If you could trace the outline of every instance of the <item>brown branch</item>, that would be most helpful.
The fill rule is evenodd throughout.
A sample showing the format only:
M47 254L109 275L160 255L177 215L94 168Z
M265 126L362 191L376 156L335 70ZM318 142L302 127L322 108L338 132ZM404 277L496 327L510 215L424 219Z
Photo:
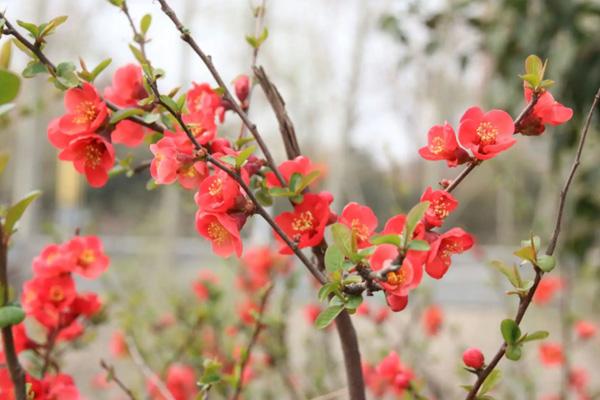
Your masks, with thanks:
M126 336L125 339L129 353L133 362L147 380L153 383L163 397L167 400L175 400L173 396L159 376L149 367L139 350L135 339L131 336Z
M483 162L480 160L476 160L469 163L468 165L445 189L449 193L456 189L459 184L479 165ZM519 125L523 120L532 110L539 98L539 94L534 93L531 100L526 107L519 115L514 121L515 127Z
M207 68L219 86L223 91L223 98L232 108L234 112L238 115L249 130L260 148L266 159L268 164L282 185L285 187L286 183L278 169L270 152L264 141L259 133L255 124L249 120L248 116L242 109L230 92L222 78L212 62L212 57L204 53L195 40L190 34L189 29L185 28L172 8L168 4L166 0L158 0L161 6L161 10L169 17L180 33L181 39L189 45L192 49L200 58Z
M600 100L600 88L596 94L581 132L578 148L572 165L563 187L560 193L558 209L553 232L551 240L547 248L545 253L550 256L554 254L561 230L561 226L567 194L576 171L580 163L581 156L585 143L591 122L593 114ZM492 360L478 376L476 381L465 400L474 400L481 386L485 380L501 360L505 353L507 344L504 341ZM515 320L518 326L520 324L529 306L541 280L543 273L539 268L535 267L535 275L534 284L525 297L521 298Z
M273 289L273 284L269 284L264 290L261 299L252 335L246 351L241 356L239 374L235 387L234 394L231 400L238 400L243 389L244 380L243 379L244 372L250 358L250 356L258 340L258 338L264 326L263 319L268 301Z
M2 333L3 347L7 366L14 386L15 398L18 400L26 400L25 381L25 373L19 362L15 346L12 330L12 326L2 327ZM9 297L7 252L8 254L8 243L10 232L5 232L0 222L0 284L1 298L0 306L7 304Z
M130 400L137 400L133 393L120 379L116 374L115 367L105 362L105 360L101 359L100 364L101 368L107 372L108 376L107 380L114 381L123 392L127 395Z

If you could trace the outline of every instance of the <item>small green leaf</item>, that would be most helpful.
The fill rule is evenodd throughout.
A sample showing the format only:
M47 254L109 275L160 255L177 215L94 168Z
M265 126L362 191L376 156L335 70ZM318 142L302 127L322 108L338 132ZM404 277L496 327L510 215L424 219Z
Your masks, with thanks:
M334 245L330 245L326 250L324 258L325 264L327 271L331 272L335 272L343 269L345 257L344 256L338 247Z
M336 317L344 310L344 305L334 305L328 307L321 312L318 316L315 321L315 325L318 329L322 329L326 327L331 324Z
M152 16L151 14L147 14L143 16L140 22L140 29L143 35L145 35L150 27L152 20Z
M542 255L537 258L537 265L541 270L545 272L549 272L553 270L554 269L556 265L556 258L550 255Z
M164 105L172 110L172 111L176 112L180 111L179 110L177 103L170 97L165 95L161 95L160 98L160 99L163 104Z
M10 65L10 63L12 52L12 41L8 40L10 41L6 41L0 50L0 69L8 69Z
M158 185L154 179L149 179L147 182L145 187L147 191L149 191L154 190L158 188Z
M235 148L239 149L246 144L251 142L255 140L254 138L250 136L251 137L243 137L236 140L235 144Z
M538 331L531 333L527 333L521 338L520 342L522 343L539 340L543 340L549 337L549 332L545 331Z
M334 242L340 251L347 257L351 258L355 252L355 246L353 245L352 232L347 226L339 223L335 223L337 224L333 224L331 228Z
M117 111L112 114L110 120L110 124L115 124L123 120L133 116L139 115L143 115L144 111L140 109L134 108L124 108L126 109L121 109Z
M269 192L271 196L276 197L290 197L295 195L295 193L291 191L287 188L274 187L269 189Z
M39 30L37 25L28 22L17 20L17 24L27 30L33 38L37 38L39 34Z
M5 235L11 235L12 232L15 225L20 219L29 205L37 198L41 195L41 191L33 191L27 195L22 199L10 207L8 208L3 228Z
M56 68L56 78L59 84L60 84L66 88L72 88L77 86L81 83L76 73L76 68L74 64L70 62L64 62L59 64Z
M107 58L99 63L91 72L90 75L90 82L92 82L98 77L100 73L106 69L111 63L112 62L112 58Z
M522 346L520 345L508 345L505 352L506 358L512 361L519 361L522 355Z
M273 200L268 190L262 189L258 190L255 194L257 198L258 201L264 206L270 206L273 204Z
M136 59L140 64L145 64L147 63L143 55L139 49L134 46L130 44L129 43L129 48L132 53ZM153 74L146 74L149 78L153 79Z
M68 18L68 16L64 15L66 16L62 16L56 17L51 20L41 29L40 30L39 37L43 38L44 37L54 32L56 28L65 22Z
M423 240L411 240L408 245L408 249L410 250L419 251L427 251L430 249L430 245L427 241Z
M349 296L348 300L345 304L345 308L349 310L351 313L355 312L357 308L362 304L363 298L361 295L351 295L353 296Z
M504 339L506 343L510 345L516 343L520 337L521 333L520 329L514 320L510 319L506 319L501 322L501 332Z
M6 70L0 69L0 105L8 103L14 100L17 96L19 92L20 88L20 79L18 75L10 71Z
M339 286L339 282L329 282L324 285L319 289L318 296L319 301L323 302L324 301L329 297L329 295L333 293L338 290Z
M293 173L289 181L289 185L288 185L291 191L295 193L299 193L298 188L302 180L302 175L298 173Z
M320 177L321 173L321 172L316 170L311 172L303 177L297 189L298 193L302 191L309 186Z
M518 269L512 268L500 261L495 260L490 263L492 267L502 273L509 281L513 287L518 288L521 286L521 282Z
M527 74L533 74L539 76L541 73L544 66L544 65L541 59L536 55L530 55L526 58L525 63L525 70Z
M499 383L502 378L502 372L497 369L493 369L484 381L481 386L481 388L479 392L480 395L483 395L491 390Z
M256 148L257 147L253 145L246 148L241 151L240 152L236 157L236 163L235 165L237 169L241 168L248 158L255 152Z
M46 66L40 62L34 61L32 61L27 64L26 68L22 71L21 75L25 78L32 78L36 75L42 73L46 73L48 72Z
M394 234L389 234L385 235L374 235L374 236L370 238L370 243L374 245L386 244L390 244L400 247L401 243L400 235Z
M523 247L513 253L515 255L523 260L528 261L532 263L535 263L536 258L536 254L532 247L528 246L527 247Z
M405 230L405 240L409 240L412 237L414 230L419 222L421 221L425 214L430 204L427 200L416 205L411 209L407 215L406 219Z
M12 305L7 305L0 308L0 328L3 328L19 324L25 319L25 314L22 308L18 306Z

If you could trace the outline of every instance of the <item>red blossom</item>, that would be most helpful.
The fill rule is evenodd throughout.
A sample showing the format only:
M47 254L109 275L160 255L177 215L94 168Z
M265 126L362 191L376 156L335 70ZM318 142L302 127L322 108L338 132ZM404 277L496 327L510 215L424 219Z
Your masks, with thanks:
M136 147L142 143L144 139L145 133L145 129L143 126L131 121L127 120L122 120L116 124L115 129L111 133L111 139L112 143L117 144L122 144L129 147Z
M483 353L477 348L470 348L465 351L464 352L462 357L464 364L468 367L476 369L480 369L484 366L484 362L485 362Z
M201 211L218 213L222 212L226 212L236 204L236 200L240 194L240 188L239 184L223 171L218 171L217 173L204 179L200 185L198 191L195 196L195 201Z
M438 334L443 324L444 319L444 315L442 310L440 306L434 305L429 305L425 310L423 314L422 321L423 327L427 335L434 336Z
M448 216L458 205L458 201L449 193L444 190L434 190L430 187L428 187L421 197L420 202L429 201L430 204L425 214L425 223L428 228L435 227L440 227Z
M208 112L203 111L199 111L190 114L186 114L182 117L184 122L200 145L205 145L212 141L216 137L217 129L214 120L214 115Z
M552 301L555 295L559 290L563 288L564 284L563 280L559 277L550 275L551 276L545 276L540 282L534 294L533 298L533 302L539 305L543 305L547 304Z
M107 99L120 107L133 107L137 106L139 101L147 97L147 93L143 84L143 76L141 67L135 64L129 64L117 69L114 74L112 80L112 86L106 88L104 94Z
M358 247L361 248L368 247L370 244L369 239L373 234L378 224L377 217L369 207L361 205L355 202L351 202L345 206L340 216L338 221L351 229L353 237L356 241Z
M208 175L208 167L205 162L194 160L193 147L189 145L189 140L180 134L172 133L166 133L165 136L156 143L150 145L150 149L154 156L150 168L151 175L158 184L171 184L177 179L183 188L190 189L196 189Z
M73 253L67 248L66 244L52 244L45 247L38 256L35 257L32 264L34 274L39 277L51 277L60 275L67 273L72 272L77 261Z
M449 125L446 121L444 125L436 125L431 128L428 133L428 144L425 146L419 149L419 153L425 160L446 160L449 167L454 167L465 162L469 159L468 153L463 149L462 149L458 143L455 132L450 124Z
M386 294L386 299L390 308L394 311L401 311L406 307L408 300L408 295L410 291L418 286L422 277L422 268L413 264L407 256L403 262L402 266L397 270L393 272L388 272L385 277L385 281L381 282ZM389 267L397 258L399 254L397 246L384 244L377 247L370 260L372 270L377 271Z
M590 321L584 320L578 320L575 325L575 330L577 335L580 339L585 340L593 338L597 333L598 328L595 324Z
M411 382L414 378L414 374L412 370L404 365L396 352L392 352L382 360L377 366L375 370L378 375L382 377L387 386L397 395L402 395L406 389L410 387Z
M519 132L524 135L534 136L541 135L545 130L545 125L549 124L555 126L562 124L570 120L573 114L573 110L560 104L555 100L550 92L544 91L539 98L533 109L518 126ZM526 102L530 102L532 98L533 92L531 88L524 86L524 95Z
M298 248L312 247L318 245L323 239L325 228L329 220L331 213L329 206L333 200L332 196L327 192L322 192L318 194L309 193L304 196L302 203L295 205L293 212L285 212L276 217L275 221L292 241L297 242ZM281 246L279 251L283 254L293 254L292 249L275 233L277 239Z
M476 158L480 160L486 160L492 158L501 152L512 146L516 141L513 136L515 130L513 121L510 115L504 111L500 110L492 110L485 113L478 107L470 107L461 118L458 135L461 145L471 151Z
M213 213L209 213L198 211L196 214L196 229L200 235L211 241L212 249L215 254L222 257L228 257L234 253L239 257L242 252L242 243L238 223L234 218L227 214Z
M59 159L66 161L72 161L75 168L78 172L85 175L90 186L98 188L104 186L108 179L108 172L113 167L115 159L115 155L113 146L101 136L96 134L86 134L78 137L70 141L68 145L59 155Z
M562 345L559 343L547 342L543 343L539 346L539 353L540 361L546 366L550 367L560 365L564 363L564 357Z
M187 107L188 107L190 113L203 112L209 115L214 119L217 116L222 123L225 110L222 104L221 98L207 83L198 84L194 83L192 89L189 90L186 96Z
M299 156L292 160L286 160L277 167L279 171L286 182L289 183L293 174L300 174L302 177L320 169L306 156ZM281 187L280 183L273 171L266 174L267 184L271 187Z
M35 318L46 327L52 327L56 326L61 322L60 317L63 312L67 312L76 297L75 283L70 275L55 276L57 277L43 278L35 277L31 280L27 281L23 286L22 302L25 312Z
M110 262L109 258L104 252L102 243L98 237L94 236L76 236L67 243L68 248L75 258L76 262L72 271L81 275L89 279L95 279L108 269Z
M233 83L236 96L243 103L247 98L249 94L250 90L250 78L246 75L240 75L235 79Z
M205 301L210 298L211 288L218 284L219 281L217 276L213 272L209 270L201 270L198 275L198 279L194 282L193 289L196 295L201 301Z
M438 236L434 235L435 239L430 242L430 251L425 266L427 274L436 279L442 278L448 270L451 264L451 256L469 250L474 244L474 237L460 228L453 228L448 231Z
M307 304L304 308L303 313L307 321L311 326L315 323L316 319L321 312L322 310L321 306L317 304Z
M128 347L126 342L124 333L119 330L112 333L109 344L110 353L113 357L120 358L126 357L128 354Z
M95 132L106 121L108 114L108 110L105 103L101 99L94 86L88 83L83 83L81 87L71 88L65 92L64 102L67 113L60 118L58 125L59 129L65 134L72 135L91 133Z

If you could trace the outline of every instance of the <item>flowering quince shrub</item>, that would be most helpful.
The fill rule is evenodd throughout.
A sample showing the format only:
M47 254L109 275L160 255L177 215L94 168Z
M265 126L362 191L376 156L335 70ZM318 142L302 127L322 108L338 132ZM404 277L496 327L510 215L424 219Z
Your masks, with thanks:
M571 119L574 112L556 101L548 91L553 82L545 78L546 65L536 56L527 57L523 79L526 108L515 120L507 111L474 106L466 110L453 129L449 122L431 127L419 153L425 160L446 161L448 167L466 166L454 180L441 180L439 187L425 187L418 205L382 221L368 205L351 202L335 210L333 196L316 184L324 170L301 152L280 96L262 68L254 68L254 78L242 74L232 81L233 92L166 0L157 0L163 12L207 67L217 84L193 83L190 88L165 91L160 88L164 74L146 55L152 16L147 14L136 25L125 0L110 0L129 19L133 32L132 53L137 62L117 67L109 87L99 88L94 81L111 62L107 59L90 71L83 60L79 68L68 61L55 65L44 52L45 40L67 17L59 17L41 25L19 22L20 30L0 13L4 33L13 36L31 59L23 75L48 74L55 86L64 92L64 113L50 122L46 133L60 160L69 161L93 188L100 188L120 174L150 173L149 189L162 185L179 185L195 201L195 229L220 258L239 258L241 267L234 278L222 286L219 275L203 271L190 288L198 300L193 311L163 314L149 328L161 335L188 325L191 334L181 347L169 348L170 357L155 370L147 365L132 328L115 331L110 345L114 358L130 358L144 373L145 393L149 398L185 400L214 393L235 399L269 367L279 372L291 398L301 398L298 381L289 373L284 323L274 323L265 318L276 278L287 283L278 302L282 316L289 312L290 292L295 285L291 255L300 261L312 276L320 304L309 302L304 311L305 318L318 328L335 327L342 343L349 396L354 400L365 399L365 386L375 398L407 396L420 399L429 379L388 347L380 350L381 357L362 360L350 313L381 326L392 313L408 309L423 281L443 279L452 266L454 256L470 251L477 239L461 227L446 221L461 204L453 192L474 168L514 147L522 135L536 136ZM96 280L110 264L98 238L77 236L66 243L47 246L33 262L33 278L23 285L20 307L9 302L7 289L1 311L6 367L0 370L3 397L19 399L80 399L72 378L61 373L56 348L83 335L86 325L102 308L96 294L78 292L73 276ZM522 268L497 261L492 264L514 288L508 293L520 299L516 318L503 320L500 329L504 342L493 359L472 346L462 354L465 369L475 375L475 383L465 386L468 399L487 399L500 379L499 360L519 360L528 342L547 338L547 331L522 333L519 325L530 303L547 304L561 285L551 273L556 264L554 254L567 190L576 168L575 163L562 195L557 227L545 253L539 237L531 235L514 254L536 276L532 279L522 276ZM257 127L248 118L253 83L261 85L280 123L288 159L276 164ZM242 231L251 218L263 218L272 229L277 248L244 246ZM15 223L37 193L10 207L3 217L3 270L6 271L6 253ZM423 336L432 340L444 326L444 314L438 305L429 305L422 314ZM542 363L549 366L565 363L560 345L545 341L539 349ZM106 374L94 381L100 387L115 384L131 399L136 396L117 375L114 367L103 362ZM223 324L221 299L235 291L235 324ZM131 157L122 157L122 147L145 147L151 160L137 165ZM587 381L582 370L573 369L571 382L578 394L586 394ZM582 319L576 326L579 337L586 340L596 335L595 325ZM22 322L25 317L40 326L42 342L29 338ZM244 125L236 138L224 129L224 120L239 117ZM17 354L31 350L36 368L23 370ZM388 306L376 310L364 300L380 292ZM267 36L267 32L246 39L256 52ZM288 209L272 217L267 208L277 201Z

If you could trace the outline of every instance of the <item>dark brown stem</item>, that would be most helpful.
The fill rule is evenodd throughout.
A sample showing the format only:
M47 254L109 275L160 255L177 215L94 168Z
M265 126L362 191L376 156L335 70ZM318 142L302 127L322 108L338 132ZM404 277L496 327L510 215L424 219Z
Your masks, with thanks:
M561 226L567 194L576 171L579 165L583 148L587 137L593 114L600 100L600 88L594 98L581 133L578 148L572 165L563 187L560 193L558 209L553 232L551 240L547 248L545 253L550 256L554 254L561 230ZM504 355L506 350L506 344L504 341L492 360L478 376L477 380L468 394L465 400L474 400L477 396L478 391L485 380L498 364ZM536 266L535 270L536 274L534 284L525 297L521 298L515 321L519 326L529 306L536 291L543 274Z
M106 371L110 380L115 382L128 398L132 400L137 400L133 393L122 381L116 374L115 367L107 363L101 358L100 363L101 368Z
M362 372L361 354L360 353L357 335L349 314L345 309L338 316L335 321L338 335L340 340L343 353L349 394L350 400L366 400L364 379Z
M468 165L445 189L447 192L451 192L455 190L458 186L477 166L481 164L482 161L471 161ZM539 98L539 94L534 93L531 100L526 107L519 115L514 121L515 127L519 125L523 120L532 110Z
M244 381L243 377L245 369L255 346L257 344L258 338L264 326L263 319L265 313L268 300L273 289L273 285L269 284L264 290L260 303L256 318L255 324L250 341L246 350L241 356L239 374L236 384L232 400L238 400L242 392Z
M25 373L19 362L15 346L12 330L12 325L2 328L3 347L7 366L13 383L15 396L16 400L26 400L25 377ZM2 294L0 305L4 305L9 301L8 271L7 259L8 247L8 241L10 233L4 233L2 224L0 222L0 287Z
M242 109L236 100L232 95L213 63L211 56L205 54L190 34L189 30L185 28L172 8L168 4L166 0L158 0L161 6L162 11L169 17L180 33L181 39L189 45L192 49L200 58L207 68L219 86L223 91L223 99L230 104L234 112L238 114L256 141L264 155L270 168L271 168L281 184L286 187L286 183L278 169L271 154L262 137L259 133L255 124L250 121L246 113Z

